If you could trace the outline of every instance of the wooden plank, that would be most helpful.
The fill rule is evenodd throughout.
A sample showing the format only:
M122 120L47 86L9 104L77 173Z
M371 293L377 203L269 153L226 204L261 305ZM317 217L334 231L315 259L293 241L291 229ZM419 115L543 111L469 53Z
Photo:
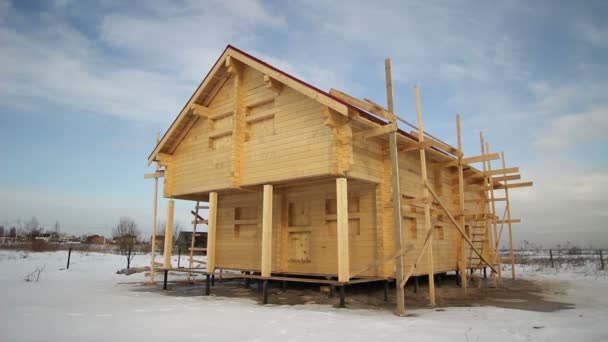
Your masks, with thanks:
M493 160L500 159L500 157L498 153L490 153L492 154L487 154L478 156L463 158L462 157L461 163L464 165L473 163L482 162ZM455 160L447 162L442 166L448 167L453 166L457 166L459 162L459 160Z
M533 186L533 182L522 182L520 183L515 183L503 184L501 183L494 185L494 189L507 189L525 187L529 187Z
M505 176L501 176L493 177L492 176L491 181L496 182L508 181L513 180L517 180L521 179L521 175L507 175Z
M248 123L252 123L272 118L274 117L277 111L277 109L275 108L271 108L269 109L252 115L248 115L247 114L246 119Z
M363 139L363 140L371 138L382 135L388 133L396 132L398 128L397 129L397 124L393 122L379 127L372 128L358 132L353 135L353 139Z
M508 223L506 224L517 223L521 223L521 219L509 219L505 220L497 220L495 221L497 224L501 224Z
M164 244L164 268L172 268L171 262L172 250L173 242L172 244L173 236L173 229L174 207L174 199L169 199L167 206L167 214L165 231Z
M215 268L216 256L217 225L217 218L218 192L211 192L209 195L208 227L207 246L207 270L210 272L214 272Z
M433 239L432 234L429 234L429 245L427 249L428 253L428 272L429 296L430 304L434 306L436 302L435 299L434 274L434 270L433 245L432 247ZM424 133L422 113L420 99L419 88L416 84L415 89L416 110L417 114L419 141L423 142L425 138ZM420 149L421 178L423 183L427 184L428 179L427 174L426 153L426 149ZM425 201L424 211L425 215L425 230L428 232L435 228L431 227L430 201ZM429 192L426 186L423 189L423 198L429 198Z
M272 223L273 203L273 185L264 185L263 190L262 236L262 246L261 275L264 277L271 277L272 261L272 229L273 221Z
M516 173L520 172L518 167L510 167L512 168L508 168L496 169L488 171L477 173L471 176L471 178L480 178L482 179L488 176L499 175L505 175L509 173Z
M348 203L347 180L346 178L336 178L336 185L337 211L337 237L338 271L338 280L341 282L346 282L350 279L349 272L349 233L348 210Z
M165 173L164 170L160 170L153 173L144 174L144 179L150 179L164 177Z

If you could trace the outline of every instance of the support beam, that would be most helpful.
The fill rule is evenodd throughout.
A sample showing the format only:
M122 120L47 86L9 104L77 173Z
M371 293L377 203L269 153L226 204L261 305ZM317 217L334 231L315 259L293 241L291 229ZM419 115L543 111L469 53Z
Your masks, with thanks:
M214 272L215 270L216 249L217 223L218 192L211 192L209 195L208 225L207 250L207 272Z
M210 115L210 111L208 107L193 103L190 106L191 109L193 114L203 118L208 118Z
M512 275L512 279L515 280L516 276L515 275L515 265L514 246L512 232L512 220L510 207L509 196L509 192L508 188L505 188L505 200L506 204L505 207L507 215L507 220L509 238L510 254L511 271ZM506 162L505 157L504 150L501 154L502 164L503 169L505 169ZM509 184L505 182L507 185ZM505 174L506 176L506 171Z
M453 216L442 203L439 198L436 194L430 187L426 182L425 186L429 191L439 204L439 205L444 211L450 220L458 230L472 250L478 255L480 259L487 263L492 270L496 272L494 265L492 265L473 244L473 243L468 237L465 233L463 229L455 219Z
M244 66L239 62L228 56L226 62L230 64L233 72L235 73L233 84L233 106L232 110L233 114L232 130L232 155L231 170L232 186L238 188L241 184L241 177L243 154L243 146L245 143L245 131L247 126L246 115L246 107L244 103L244 99L245 91L243 83L243 70Z
M263 202L262 225L262 249L261 272L261 276L266 277L271 277L272 261L272 229L273 221L272 223L273 203L273 185L264 185L263 190Z
M429 296L430 304L434 306L436 304L435 299L434 272L434 261L432 243L433 238L431 232L429 235L429 245L427 250L428 264L428 272ZM415 94L417 118L418 124L419 140L422 144L424 140L424 131L419 88L416 84L415 89ZM421 178L424 184L427 184L428 177L427 176L426 153L425 149L421 147L420 152ZM425 229L427 233L432 231L430 208L430 201L426 200L424 205L425 221ZM430 198L428 188L424 186L422 197L426 199Z
M493 197L493 185L490 181L489 176L486 176L483 181L484 187L483 186L484 193L484 197L488 198L490 201L483 203L483 207L486 212L490 211L487 215L494 216L494 212L489 210L493 208L491 205L494 204ZM487 245L490 252L491 252L491 248L494 244L492 229L493 225L492 220L485 219L484 223L486 231L485 241L483 243L484 247L482 249ZM480 135L481 155L482 157L487 156L486 144L485 143L484 132L481 130ZM488 161L484 159L482 162L482 168L483 172L490 171L488 167ZM492 273L492 278L494 286L497 287L498 285L497 277L495 272ZM485 191L490 190L489 194Z
M156 253L156 240L157 218L157 214L158 192L158 177L154 177L154 191L153 214L152 230L151 247L151 265L150 280L153 285L155 281L155 271L156 267L155 263ZM157 145L160 140L160 134L157 132L156 139ZM156 162L156 173L158 173L160 166L158 162Z
M401 251L403 247L402 244L402 225L400 181L397 138L397 132L396 130L389 134L389 144L391 164L392 192L393 215L394 233L394 239L395 251ZM395 263L396 291L396 315L405 315L405 298L404 287L400 285L403 274L403 255L396 256ZM396 119L394 112L394 98L393 93L391 60L388 57L385 61L385 75L386 81L387 101L389 113L388 117L390 118L393 125L397 126Z
M498 256L499 252L499 244L501 237L502 229L499 234L497 223L496 219L492 222L493 230L494 244L490 246L493 247L494 260L497 265L498 275L497 273L499 286L502 286L502 271L501 260ZM490 205L492 210L491 215L494 216L496 215L496 202L492 200L495 198L494 189L494 183L492 178L488 176L489 180L489 183L492 188L490 191ZM485 141L486 147L485 152L488 153L490 152L490 145L488 141ZM492 171L492 165L491 161L487 161L487 171Z
M457 141L459 154L458 155L458 183L459 199L460 223L463 228L465 225L465 205L466 205L464 193L464 181L462 159L462 146L461 125L460 114L457 114L456 118L457 124ZM459 241L460 265L459 269L461 286L464 290L464 294L466 295L467 283L466 271L467 265L466 247L464 241L464 237L461 236Z
M283 84L268 75L264 75L264 81L266 85L267 88L273 91L277 94L281 92L283 88Z
M167 206L167 214L165 231L164 244L164 268L169 270L172 266L171 261L173 241L173 230L174 208L174 199L169 199Z
M349 240L348 203L347 180L346 178L337 178L336 181L337 209L337 240L338 262L338 280L341 282L348 282L349 278Z

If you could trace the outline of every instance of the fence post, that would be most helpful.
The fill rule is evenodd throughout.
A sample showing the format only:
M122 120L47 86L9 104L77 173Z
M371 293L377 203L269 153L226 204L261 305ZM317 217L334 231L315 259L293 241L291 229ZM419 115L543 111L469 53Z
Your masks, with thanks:
M133 247L129 246L127 258L127 269L130 269L131 255L131 248Z
M603 253L601 249L599 250L600 256L601 271L602 270L604 270L605 264L604 266Z
M72 248L70 247L68 252L68 256L66 269L69 269L70 263L71 254Z
M181 252L181 246L179 246L178 249L178 268L180 268Z
M554 268L554 263L552 251L550 248L550 256L551 268Z

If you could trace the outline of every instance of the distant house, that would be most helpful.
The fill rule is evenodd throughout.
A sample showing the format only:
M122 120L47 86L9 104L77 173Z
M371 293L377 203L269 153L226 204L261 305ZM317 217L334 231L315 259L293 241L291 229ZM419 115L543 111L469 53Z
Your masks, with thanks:
M85 243L88 244L105 244L106 242L106 238L103 236L95 234L96 235L91 235L86 237L85 239Z
M48 242L51 240L52 236L52 234L50 233L42 233L44 234L40 234L33 239L38 240L42 240Z

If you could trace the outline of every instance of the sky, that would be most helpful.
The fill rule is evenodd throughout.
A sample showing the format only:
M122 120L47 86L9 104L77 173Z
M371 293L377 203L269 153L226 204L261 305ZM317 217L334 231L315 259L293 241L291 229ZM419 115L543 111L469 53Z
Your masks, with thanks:
M315 0L263 1L259 0L159 1L14 1L0 0L0 223L9 225L35 217L48 228L58 220L64 232L109 234L121 216L131 216L145 233L152 225L153 181L143 179L143 174L154 170L146 164L158 131L164 133L228 43L324 89L335 88L385 104L384 57L392 58L396 113L415 122L413 86L419 84L426 130L448 142L456 144L455 113L461 113L465 156L480 155L479 132L484 131L493 152L505 151L508 166L519 166L524 180L534 181L534 187L511 190L513 217L523 219L514 229L516 247L524 240L547 246L569 243L585 246L608 247L608 18L607 1L515 1L495 2L467 1L323 1ZM188 227L192 203L177 201L176 220ZM165 199L159 202L160 221L164 220Z

